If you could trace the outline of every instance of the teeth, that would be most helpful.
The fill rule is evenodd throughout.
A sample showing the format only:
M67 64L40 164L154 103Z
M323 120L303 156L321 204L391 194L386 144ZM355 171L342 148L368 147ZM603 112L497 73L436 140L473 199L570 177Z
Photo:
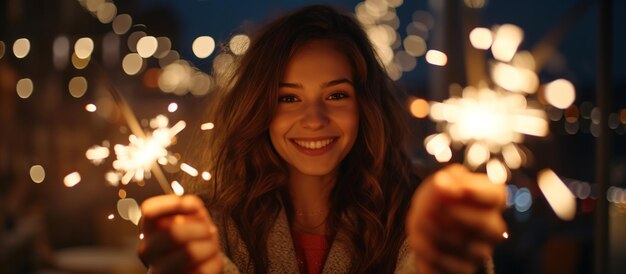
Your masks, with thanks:
M324 147L328 145L333 142L334 139L333 138L329 138L329 139L317 141L304 141L294 140L297 144L308 149L319 149Z

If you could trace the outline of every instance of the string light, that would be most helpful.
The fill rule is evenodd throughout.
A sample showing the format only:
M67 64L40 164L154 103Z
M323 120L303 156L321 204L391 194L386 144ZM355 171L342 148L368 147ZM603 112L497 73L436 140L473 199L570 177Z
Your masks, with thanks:
M69 92L73 98L81 98L86 92L88 87L88 83L85 77L79 76L77 76L72 78L69 82L68 87Z
M19 38L14 42L13 47L13 52L16 57L20 59L25 58L28 54L30 50L31 46L30 41L26 38Z
M192 44L192 50L196 57L201 58L206 58L212 54L215 48L215 42L213 38L209 36L200 36L195 39Z
M32 80L28 78L19 79L16 85L16 91L19 97L23 99L29 98L32 94L34 87Z
M428 50L425 57L427 62L433 65L440 66L445 66L447 63L447 55L444 53L440 51L434 50Z
M45 171L42 165L35 165L31 167L29 173L32 181L39 184L43 182L45 178Z
M81 177L79 173L77 172L73 172L65 176L63 181L65 186L68 187L73 187L78 184L81 180Z

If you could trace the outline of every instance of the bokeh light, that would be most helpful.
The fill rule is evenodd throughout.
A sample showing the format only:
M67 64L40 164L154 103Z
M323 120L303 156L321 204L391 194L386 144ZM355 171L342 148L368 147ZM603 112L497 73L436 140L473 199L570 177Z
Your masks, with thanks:
M82 37L84 38L79 38L76 42L74 46L74 50L77 57L81 59L87 59L92 53L94 49L94 43L92 39L88 37Z
M140 219L142 215L140 208L138 204L135 199L129 198L125 198L118 200L117 205L118 214L122 219L131 221L133 224L138 225Z
M1 60L4 56L6 50L6 46L4 42L2 41L0 41L0 58Z
M174 50L169 50L164 56L160 57L158 62L160 67L163 68L167 67L167 66L180 60L180 56L178 52Z
M444 53L440 51L436 50L428 50L425 57L427 62L433 65L440 66L445 66L447 63L447 55Z
M465 5L470 8L481 8L485 6L487 0L464 0Z
M16 91L19 97L23 99L25 99L31 96L33 91L34 87L32 80L28 78L19 79L16 85Z
M117 13L117 8L114 3L109 2L105 2L105 3L100 4L97 8L96 12L98 20L102 23L104 24L112 22L115 17Z
M44 181L45 177L45 171L42 165L35 165L31 167L29 173L32 181L36 183L40 183Z
M397 51L394 57L394 63L398 65L402 71L407 72L413 70L416 66L417 63L415 58L409 54L405 51Z
M105 0L85 0L84 6L91 12L94 13L96 12L99 6L105 3Z
M560 219L565 220L571 220L574 218L576 211L576 204L575 197L570 190L552 170L548 169L544 169L538 173L538 183L539 187L549 204Z
M508 179L508 170L506 166L499 160L495 159L492 159L487 162L486 167L487 175L491 182L499 184L505 184Z
M250 43L250 39L247 35L243 34L239 34L232 37L229 43L229 47L231 52L236 55L242 55L246 52L248 48Z
M69 60L70 43L68 38L65 36L59 36L54 39L53 45L53 64L57 70L62 70L66 67Z
M213 88L214 84L214 78L209 75L203 72L197 71L192 77L189 83L189 91L195 96L201 96L205 95Z
M417 118L423 118L427 117L430 111L430 107L428 102L425 100L420 98L416 98L410 102L410 111L413 116Z
M147 34L145 32L141 31L134 31L128 36L127 41L127 45L130 51L133 52L137 52L137 45L140 39L143 37L147 36Z
M494 41L491 48L493 56L498 60L505 62L509 62L513 57L516 52L518 47L523 39L523 31L520 27L510 24L505 24L496 28L495 32Z
M128 53L123 59L122 63L122 67L125 73L129 75L135 75L140 72L143 66L143 59L139 54L135 53Z
M421 37L413 35L408 35L404 40L402 44L403 47L404 45L404 50L412 56L414 57L418 57L424 55L426 52L427 47L426 46L426 41Z
M186 173L194 177L198 175L198 173L197 169L193 168L193 167L185 163L183 163L180 165L180 169Z
M187 90L188 85L190 81L190 77L191 69L186 61L177 61L173 63L166 66L161 72L159 76L158 83L159 88L163 91L167 93L184 94Z
M170 111L171 113L176 111L177 109L178 111L178 104L177 104L173 102L169 104L167 110L168 108L169 113Z
M209 172L205 171L203 172L202 172L201 176L203 180L208 181L210 180L212 176L211 175Z
M530 94L535 93L539 85L539 78L534 72L528 69L520 68L505 63L497 62L492 66L492 77L495 83L507 90L515 92L524 92Z
M177 181L172 181L171 186L172 189L175 195L180 196L184 195L184 189L181 184Z
M193 52L197 58L206 58L212 54L215 49L215 42L213 38L209 36L201 36L196 38L193 42L192 47Z
M96 105L92 104L88 104L85 106L85 110L89 112L95 112L97 109Z
M88 83L86 78L81 76L77 76L72 78L69 82L68 87L69 92L73 98L81 98L86 92L88 87Z
M137 43L137 52L141 57L146 58L150 57L151 56L156 52L158 46L158 42L157 39L153 36L144 36L139 39Z
M118 35L122 35L128 32L128 31L131 27L132 23L132 19L130 15L126 14L119 14L121 15L117 15L113 21L112 26L113 31Z
M493 38L491 30L482 27L478 27L476 28L475 28L470 32L469 37L471 43L474 48L479 49L485 50L490 48L493 42Z
M30 50L31 46L30 41L26 38L19 38L14 42L13 47L13 52L16 57L21 59L27 56Z
M82 69L86 68L90 61L91 57L91 56L86 57L88 58L83 59L79 58L76 54L77 53L73 53L71 58L72 64L76 69Z
M529 210L531 208L532 204L532 196L530 192L527 188L523 187L516 191L514 198L514 203L515 209L519 212L525 212Z
M201 126L201 130L210 130L214 128L214 123L210 122L206 122L208 123L203 123Z
M101 146L97 145L94 145L87 150L85 154L85 157L89 160L96 165L98 165L101 163L109 156L110 152L108 147Z
M77 172L72 172L64 177L63 181L65 186L68 187L73 187L78 184L81 180L81 177L79 173Z
M553 106L560 109L567 109L574 101L576 96L575 93L575 89L572 83L564 79L559 79L546 84L544 94L546 100Z
M168 54L171 49L171 40L167 37L156 37L158 45L156 50L153 56L160 59L164 57Z

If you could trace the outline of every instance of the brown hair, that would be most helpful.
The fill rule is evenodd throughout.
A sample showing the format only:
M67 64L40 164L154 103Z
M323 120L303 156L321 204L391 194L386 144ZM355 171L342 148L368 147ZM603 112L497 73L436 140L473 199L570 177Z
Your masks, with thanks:
M337 183L331 193L331 213L329 223L334 231L341 231L347 235L353 255L352 273L372 272L385 273L393 272L400 247L404 239L404 221L410 198L415 188L412 168L403 146L408 132L406 126L406 112L395 96L396 89L381 65L365 32L353 17L326 6L309 6L275 20L259 31L257 36L253 38L248 50L241 58L227 80L211 99L209 113L216 126L211 135L199 134L193 149L202 168L209 168L214 174L211 185L197 181L194 186L204 193L211 209L234 221L249 252L256 273L267 273L267 240L270 229L281 208L280 192L284 190L287 177L286 165L274 150L269 139L268 129L277 105L279 83L291 55L306 42L319 39L330 41L351 60L357 101L359 105L359 133L352 149L342 162Z

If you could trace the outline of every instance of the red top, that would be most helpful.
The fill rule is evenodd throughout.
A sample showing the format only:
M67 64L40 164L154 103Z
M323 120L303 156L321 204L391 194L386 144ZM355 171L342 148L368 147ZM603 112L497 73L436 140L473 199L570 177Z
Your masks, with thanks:
M330 248L328 236L323 235L319 235L300 232L292 230L293 239L300 272L302 274L318 274L322 271L325 260Z

